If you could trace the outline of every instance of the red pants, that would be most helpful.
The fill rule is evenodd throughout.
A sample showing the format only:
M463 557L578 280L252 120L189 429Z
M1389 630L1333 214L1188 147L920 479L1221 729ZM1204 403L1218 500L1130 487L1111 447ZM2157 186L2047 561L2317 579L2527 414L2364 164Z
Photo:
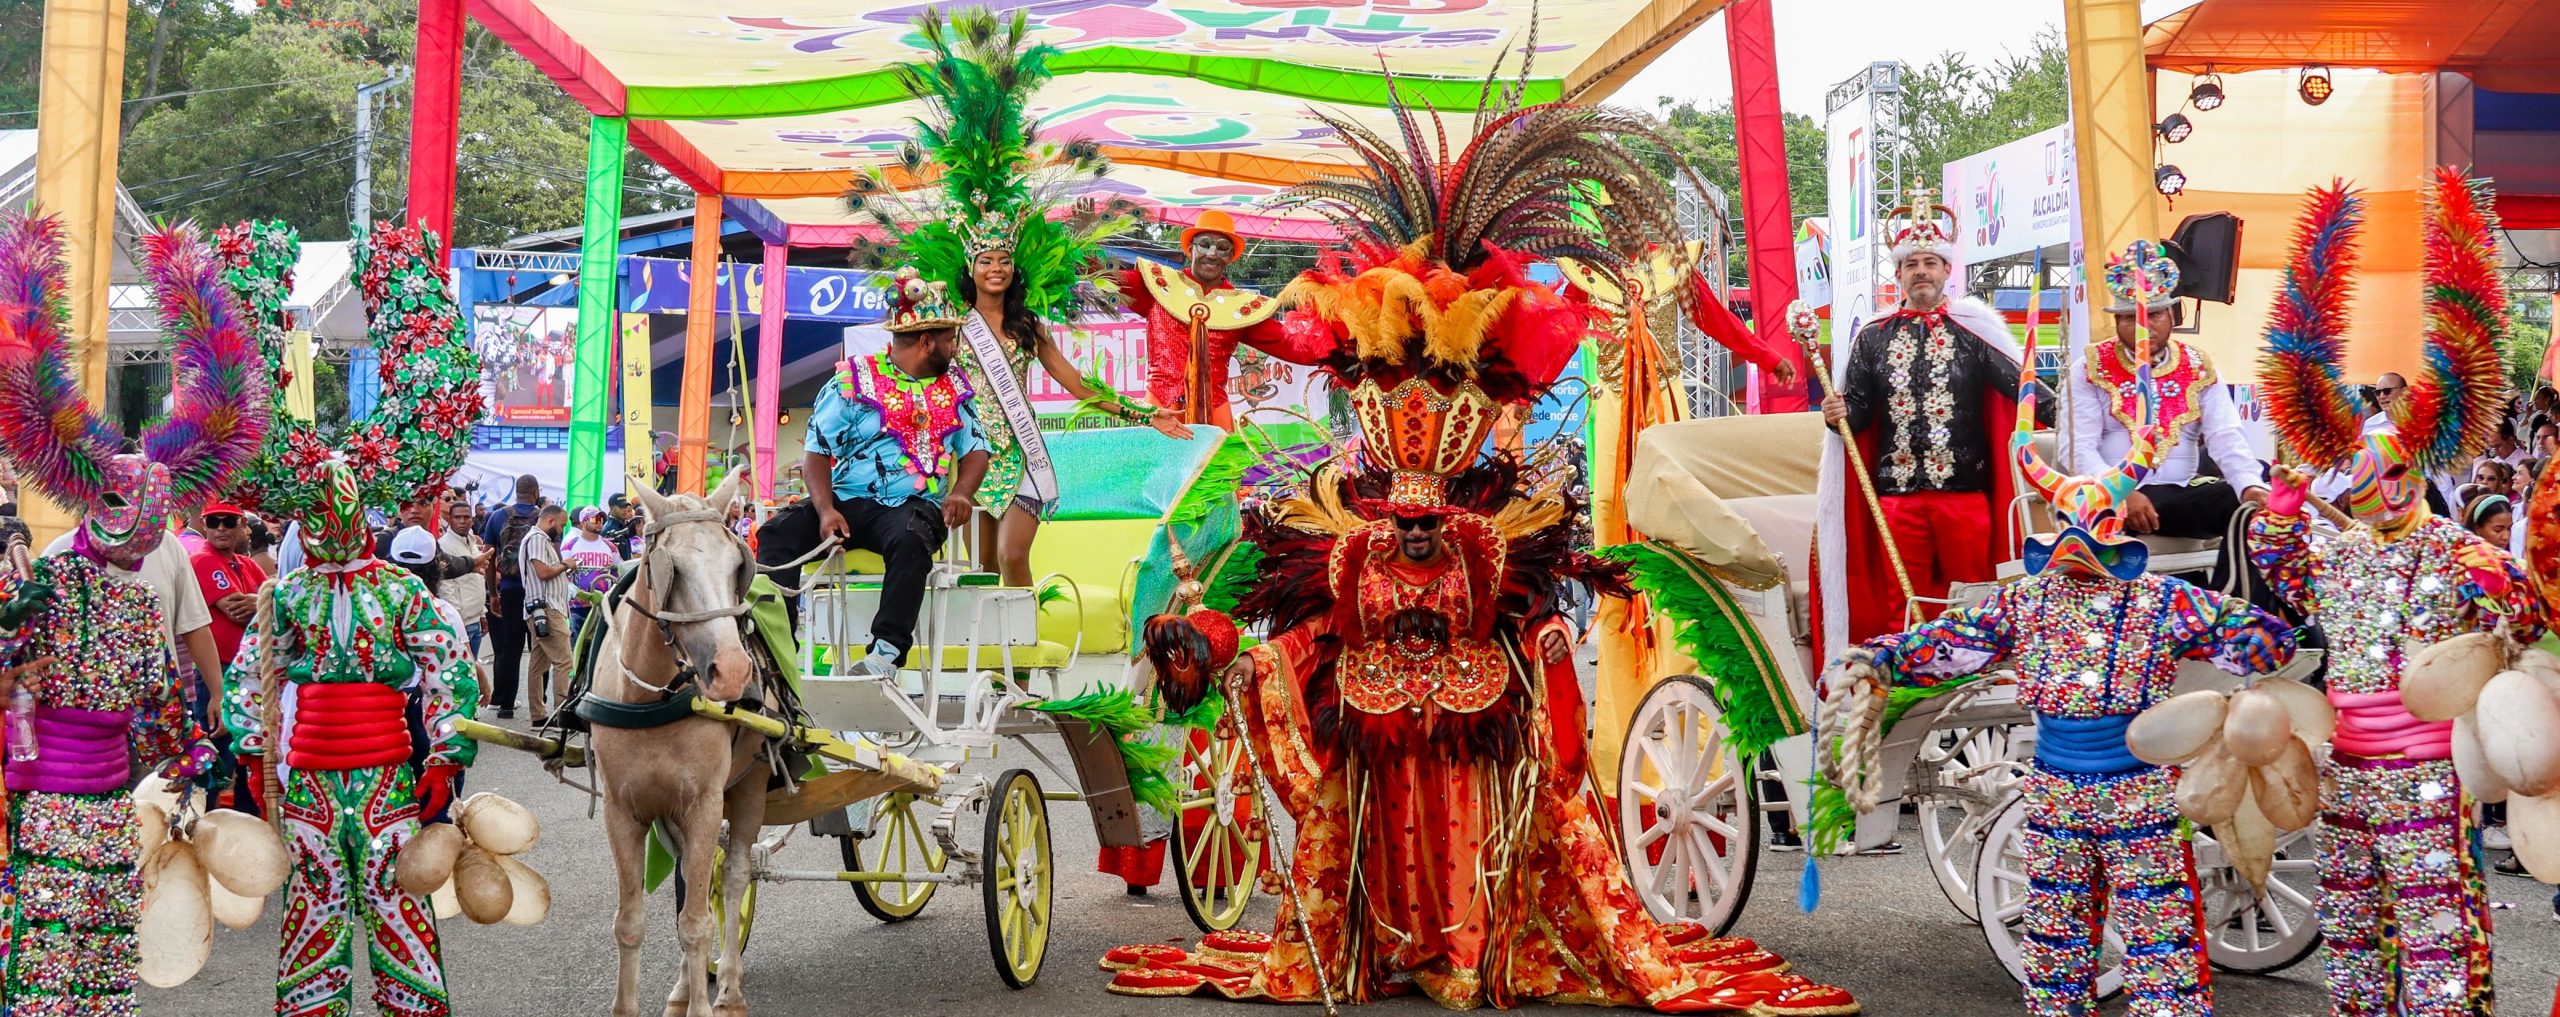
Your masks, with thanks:
M1916 597L1944 598L1951 583L1994 580L1997 566L2006 549L1996 547L1994 517L1989 494L1980 492L1922 492L1879 496L1884 516ZM1904 598L1889 561L1853 564L1853 574L1875 578L1850 589L1852 642L1904 629ZM1937 615L1937 604L1920 605L1923 619Z

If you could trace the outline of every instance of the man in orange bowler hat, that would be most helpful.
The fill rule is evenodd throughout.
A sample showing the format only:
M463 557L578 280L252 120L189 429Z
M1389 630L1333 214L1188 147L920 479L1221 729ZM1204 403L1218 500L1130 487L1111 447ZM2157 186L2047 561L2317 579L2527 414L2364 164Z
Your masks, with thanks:
M1178 269L1145 260L1127 274L1120 289L1131 311L1147 319L1148 396L1155 404L1180 411L1183 421L1234 430L1229 381L1233 357L1240 342L1291 363L1316 364L1327 346L1326 337L1293 338L1283 330L1276 299L1233 286L1227 270L1243 251L1242 238L1228 212L1207 209L1180 235L1185 267Z

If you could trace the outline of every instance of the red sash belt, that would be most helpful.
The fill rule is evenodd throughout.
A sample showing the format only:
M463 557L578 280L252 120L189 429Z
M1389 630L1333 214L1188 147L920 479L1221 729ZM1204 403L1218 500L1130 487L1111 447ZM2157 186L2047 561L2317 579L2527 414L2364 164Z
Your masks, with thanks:
M405 763L412 756L412 741L406 717L407 696L399 690L382 684L368 683L310 683L296 685L290 747L286 759L292 768L331 771L360 769Z

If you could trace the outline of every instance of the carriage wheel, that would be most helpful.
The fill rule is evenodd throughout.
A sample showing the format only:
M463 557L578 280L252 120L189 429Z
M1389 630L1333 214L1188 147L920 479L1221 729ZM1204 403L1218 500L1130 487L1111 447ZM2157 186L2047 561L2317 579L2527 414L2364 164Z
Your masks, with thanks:
M841 837L841 855L847 872L877 871L885 873L944 872L949 860L930 832L928 823L917 815L917 808L935 808L910 793L900 792L884 796L876 806L868 835ZM879 921L893 923L915 917L933 897L940 883L894 881L890 882L857 882L850 884L862 908ZM878 869L865 868L862 845L867 841L878 844Z
M2216 968L2240 973L2265 974L2283 970L2309 958L2321 944L2313 893L2318 880L2315 827L2279 835L2267 887L2262 895L2225 861L2219 845L2204 830L2198 830L2194 845L2195 861L2202 893L2209 959Z
M1957 784L1957 773L2011 756L2011 726L2006 724L1940 731L1922 745L1913 770L1917 774L1934 770L1938 789L1916 803L1923 852L1943 894L1968 920L1979 920L1971 883L1984 833L2003 796L2003 776L1997 772L1974 776Z
M2021 944L2029 880L2022 848L2028 811L2014 798L1993 815L1983 843L1973 881L1979 923L1989 947L2011 977L2023 984L2027 981ZM2093 989L2096 1000L2110 999L2123 991L2124 947L2114 918L2107 921Z
M990 788L983 832L982 853L985 875L982 884L989 944L998 972L1008 986L1019 989L1030 985L1039 973L1050 936L1053 871L1046 804L1036 778L1025 769L1011 769L1000 775Z
M1726 742L1708 682L1693 676L1677 676L1658 682L1637 707L1620 756L1618 816L1631 885L1657 921L1698 923L1720 936L1730 929L1748 899L1760 850L1760 817L1749 769Z
M1180 780L1185 790L1176 818L1175 833L1183 907L1202 932L1230 930L1240 922L1249 908L1261 869L1264 844L1258 837L1263 819L1259 801L1242 782L1248 780L1242 745L1229 727L1216 732L1191 732L1185 738Z

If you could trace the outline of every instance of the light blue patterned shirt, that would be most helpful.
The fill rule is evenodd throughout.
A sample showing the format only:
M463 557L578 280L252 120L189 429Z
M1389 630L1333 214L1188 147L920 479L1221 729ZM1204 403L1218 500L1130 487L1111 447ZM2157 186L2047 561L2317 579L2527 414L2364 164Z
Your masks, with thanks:
M954 378L961 396L957 405L958 425L940 441L941 461L919 469L897 433L885 426L882 412L869 398L848 395L853 373L863 368L861 360L841 364L837 373L821 390L812 413L806 439L806 450L833 458L831 484L836 500L865 499L893 506L919 496L938 503L956 462L970 453L987 451L987 444L965 381ZM884 352L873 355L880 376L909 385L924 385L904 374Z

